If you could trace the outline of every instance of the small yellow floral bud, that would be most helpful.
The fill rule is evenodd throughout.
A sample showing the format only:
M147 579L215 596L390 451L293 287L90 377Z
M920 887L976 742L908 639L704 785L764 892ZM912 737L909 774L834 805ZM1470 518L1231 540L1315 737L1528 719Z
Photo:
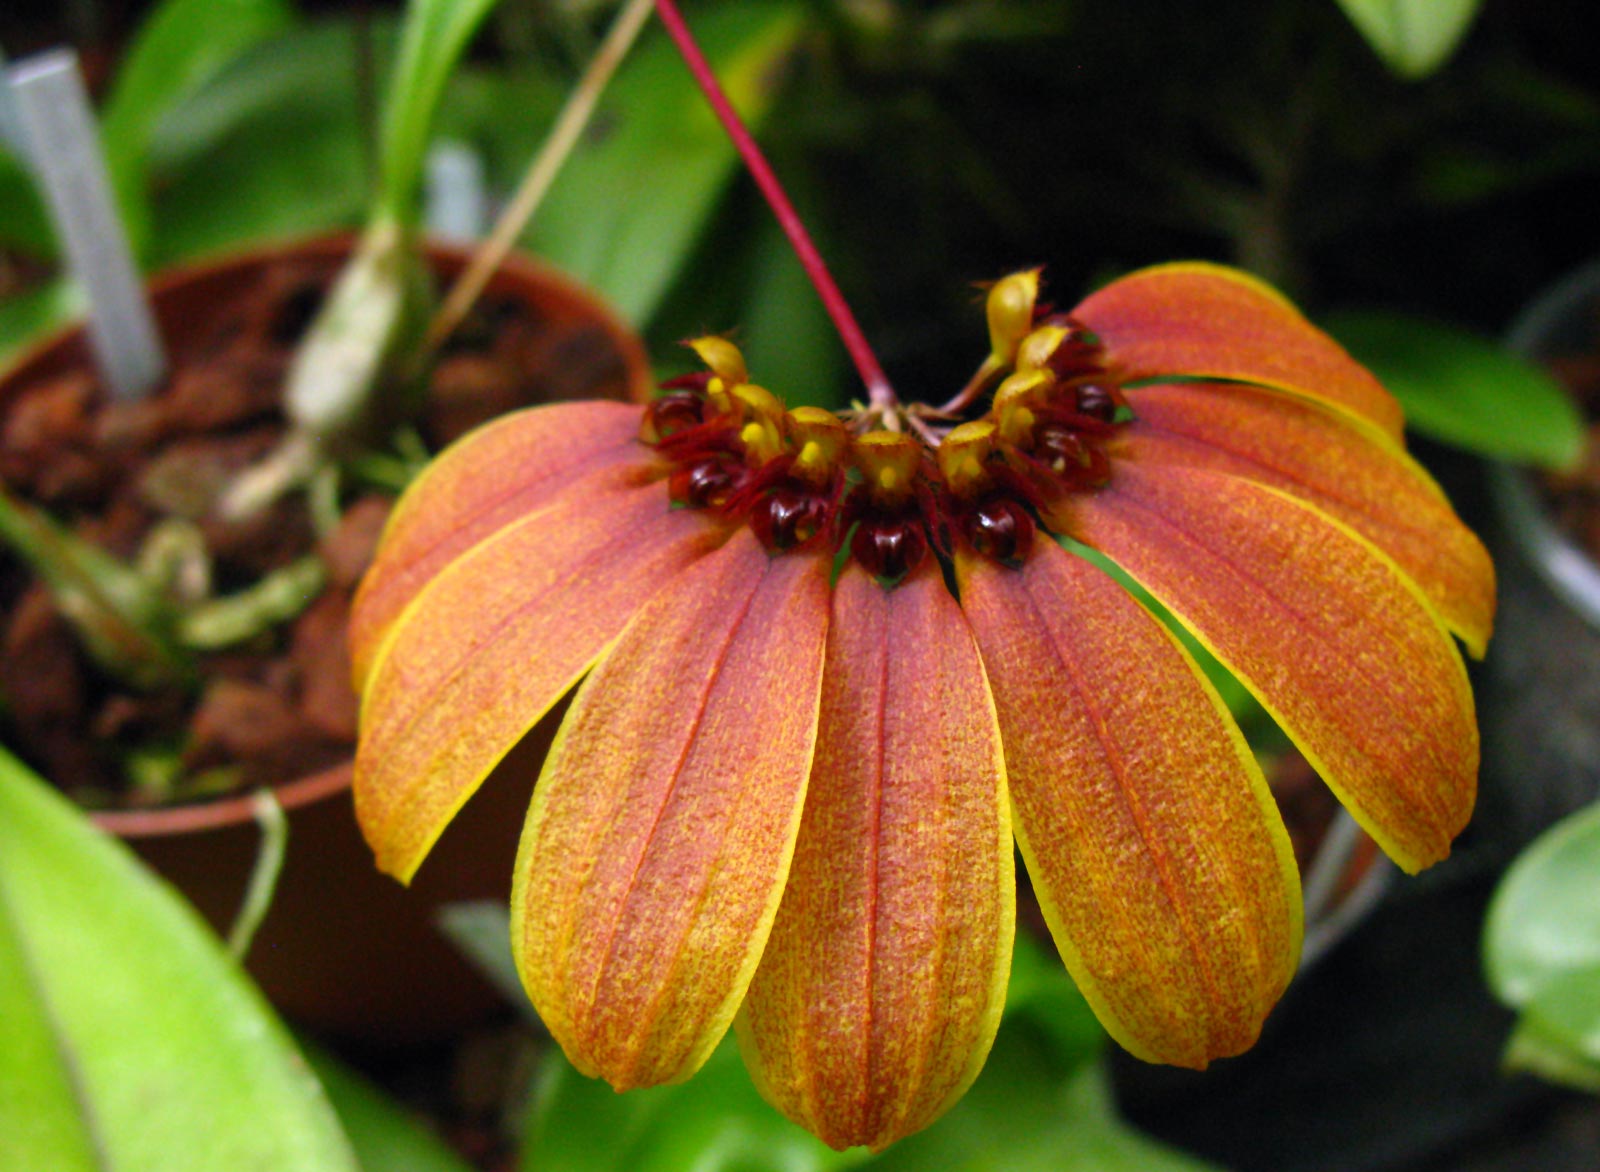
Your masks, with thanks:
M1040 270L1034 269L1011 274L993 285L988 294L986 308L993 362L1009 366L1014 360L1019 344L1032 328L1034 309L1038 294Z
M801 406L790 411L785 418L785 428L796 453L794 472L801 479L818 486L827 482L839 465L840 459L850 442L848 430L833 413L817 407Z
M916 475L921 458L921 446L904 434L879 430L857 437L853 449L856 463L862 474L870 496L875 504L888 507L904 503L914 492Z
M713 373L729 388L748 381L748 372L741 350L727 339L716 335L707 335L688 341L690 346Z
M937 450L940 470L947 485L956 496L970 500L987 489L991 480L984 464L995 449L998 436L996 425L989 419L980 419L963 424L950 431Z
M1057 325L1048 325L1034 330L1025 337L1018 348L1015 365L1019 371L1035 370L1045 368L1056 350L1070 335L1070 329Z
M1036 421L1035 409L1055 382L1054 377L1050 372L1038 369L1015 373L1004 380L996 391L991 415L998 423L1000 437L1007 443L1021 447L1027 447Z
M740 432L740 438L746 449L747 459L752 466L759 466L778 456L783 451L783 405L771 392L756 384L740 383L730 388L729 395L745 422Z

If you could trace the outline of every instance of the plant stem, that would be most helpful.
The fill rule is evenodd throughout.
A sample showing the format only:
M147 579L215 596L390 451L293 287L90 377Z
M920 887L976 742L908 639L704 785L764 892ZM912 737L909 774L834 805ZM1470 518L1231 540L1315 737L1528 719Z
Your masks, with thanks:
M549 135L487 240L475 253L466 269L458 278L430 324L424 345L424 353L430 353L457 327L534 213L592 116L599 97L648 18L654 0L631 0L619 13L562 110Z
M867 388L870 405L891 420L899 401L848 305L772 169L730 103L673 0L656 0L656 9L671 38L773 212L819 296Z

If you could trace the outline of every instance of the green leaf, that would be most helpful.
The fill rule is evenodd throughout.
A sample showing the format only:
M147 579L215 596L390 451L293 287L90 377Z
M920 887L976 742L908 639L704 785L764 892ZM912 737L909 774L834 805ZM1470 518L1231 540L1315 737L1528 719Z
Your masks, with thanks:
M163 191L154 208L155 226L150 256L155 265L238 246L241 242L302 235L360 223L369 205L366 149L356 96L354 26L341 22L300 27L251 49L191 98L179 104L162 119L151 142L151 164L162 172Z
M985 1069L964 1099L928 1129L901 1141L865 1166L872 1172L923 1172L934 1167L943 1172L1198 1172L1210 1166L1146 1138L1116 1117L1102 1068L1096 1063L1065 1063L1042 1035L1018 1021L1004 1023Z
M1479 8L1481 0L1337 0L1341 8L1391 70L1401 77L1416 79L1426 76L1444 64L1464 36Z
M1486 456L1554 468L1570 467L1580 458L1585 437L1579 412L1561 386L1543 370L1499 346L1453 326L1397 313L1357 311L1332 316L1323 325L1360 361L1369 367L1401 402L1410 426L1427 436Z
M1006 1020L1017 1021L1025 1019L1040 1029L1055 1046L1057 1059L1068 1065L1085 1062L1097 1056L1104 1048L1106 1033L1059 958L1026 931L1019 931L1014 942L1013 960L1004 1014Z
M1530 1013L1519 1019L1506 1048L1504 1064L1508 1070L1527 1072L1556 1083L1591 1092L1600 1092L1600 1063L1574 1046L1565 1030L1548 1030L1544 1020ZM1600 982L1600 969L1583 975L1589 982Z
M56 246L54 233L32 175L19 158L0 145L0 244L38 259L49 259L55 255Z
M45 332L62 325L83 313L86 307L80 287L73 283L59 279L53 279L26 292L0 301L0 367L6 364L25 347L40 338Z
M0 750L0 1167L23 1169L116 1169L120 1172L234 1172L239 1169L356 1172L354 1157L329 1105L286 1033L192 909L113 841L94 830L41 780Z
M149 215L146 192L146 155L156 123L169 108L204 85L245 49L288 28L296 18L289 0L166 0L142 25L120 67L102 113L102 137L108 165L136 251L141 252L148 239Z
M375 1086L330 1055L313 1046L305 1046L306 1055L337 1114L358 1159L361 1172L470 1172L469 1167L449 1147Z
M580 1075L554 1050L542 1068L524 1140L522 1172L772 1172L823 1172L854 1167L911 1172L1011 1172L1138 1169L1142 1172L1190 1172L1203 1166L1174 1156L1121 1125L1111 1110L1096 1061L1106 1037L1058 960L1024 933L1017 939L1004 1023L988 1065L966 1098L941 1121L874 1158L861 1148L836 1153L779 1115L756 1092L731 1041L722 1044L703 1069L684 1084L616 1094L606 1084Z
M476 30L494 6L495 0L410 0L402 30L400 49L385 102L381 139L381 176L378 212L408 226L416 221L416 196L433 119L446 83Z
M603 294L636 326L647 323L690 250L736 166L736 155L674 50L658 29L624 65L598 107L592 130L573 152L532 225L526 242L535 251ZM738 111L755 129L770 107L785 57L795 48L802 26L802 5L792 0L743 0L695 9L694 30Z
M1485 966L1490 986L1499 998L1512 1007L1529 1007L1547 986L1573 972L1600 969L1600 806L1599 802L1573 814L1549 829L1523 852L1501 880L1488 913L1485 935Z
M1600 1064L1600 964L1564 972L1541 985L1524 1010L1523 1019L1543 1036L1555 1039L1589 1063Z
M744 317L739 326L739 342L761 384L776 388L788 407L809 404L832 408L844 406L847 398L842 377L844 353L823 304L777 222L762 209L763 219L757 236Z
M632 1091L619 1095L603 1082L581 1076L557 1049L551 1051L541 1070L524 1140L521 1168L526 1172L768 1172L825 1172L858 1166L867 1158L863 1149L837 1153L780 1115L759 1097L731 1039L725 1040L699 1072L683 1084Z

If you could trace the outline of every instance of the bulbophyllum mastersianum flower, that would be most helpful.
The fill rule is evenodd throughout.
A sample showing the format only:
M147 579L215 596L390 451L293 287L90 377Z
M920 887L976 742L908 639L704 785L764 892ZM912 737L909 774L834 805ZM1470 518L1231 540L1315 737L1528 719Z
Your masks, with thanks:
M1136 580L1251 690L1390 857L1410 872L1442 859L1473 807L1479 747L1471 694L1451 632L1480 655L1493 621L1493 572L1484 550L1402 446L1400 409L1376 381L1276 293L1240 272L1183 263L1135 272L1060 315L1039 304L1037 272L1014 274L989 292L990 357L946 409L877 405L839 413L781 406L725 338L693 342L708 370L676 381L645 408L599 402L536 407L486 426L442 455L399 503L357 603L352 644L364 700L355 787L358 817L384 871L409 880L447 823L515 742L573 687L577 691L538 780L513 878L513 946L528 995L575 1065L621 1089L687 1078L735 1021L748 1065L768 1100L831 1144L883 1146L930 1123L965 1091L986 1059L1005 995L1014 922L1014 838L1069 971L1114 1039L1140 1058L1198 1068L1249 1047L1295 969L1302 931L1299 881L1282 822L1255 760L1208 680L1163 623L1078 549L1098 550Z

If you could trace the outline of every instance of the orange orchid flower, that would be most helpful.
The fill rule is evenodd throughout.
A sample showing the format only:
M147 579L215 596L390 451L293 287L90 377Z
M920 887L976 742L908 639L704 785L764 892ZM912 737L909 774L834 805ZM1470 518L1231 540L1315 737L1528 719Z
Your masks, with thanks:
M1249 1048L1296 967L1302 929L1299 880L1279 813L1241 732L1179 640L1076 546L1099 550L1151 593L1255 694L1380 846L1408 872L1442 859L1472 810L1479 748L1472 698L1452 633L1480 655L1493 622L1494 576L1485 551L1401 444L1401 412L1382 386L1274 291L1241 273L1203 263L1141 270L1058 315L1038 305L1038 273L1013 274L989 292L991 356L951 409L784 410L721 337L693 342L708 371L675 382L646 408L599 402L537 407L487 425L443 454L400 501L356 604L352 645L364 701L355 786L358 815L382 869L408 880L452 817L512 746L572 688L577 690L536 786L513 879L513 949L530 998L574 1064L621 1089L687 1078L735 1022L748 1066L769 1101L834 1146L882 1146L929 1124L962 1095L985 1061L1004 1001L1014 924L1014 836L1065 964L1112 1037L1140 1058L1198 1068Z

